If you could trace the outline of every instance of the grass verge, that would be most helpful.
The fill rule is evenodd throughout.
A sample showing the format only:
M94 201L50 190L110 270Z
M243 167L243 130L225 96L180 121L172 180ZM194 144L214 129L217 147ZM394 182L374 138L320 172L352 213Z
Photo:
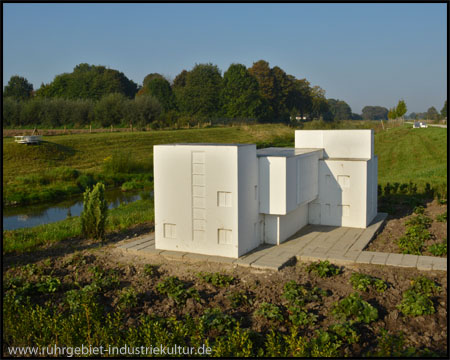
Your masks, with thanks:
M12 254L19 254L34 251L38 249L47 247L66 239L81 236L81 226L79 217L73 217L66 220L34 227L8 231L3 231L3 255ZM133 225L150 221L154 221L154 209L152 200L140 200L127 204L123 204L116 208L109 210L106 226L107 232L124 230Z

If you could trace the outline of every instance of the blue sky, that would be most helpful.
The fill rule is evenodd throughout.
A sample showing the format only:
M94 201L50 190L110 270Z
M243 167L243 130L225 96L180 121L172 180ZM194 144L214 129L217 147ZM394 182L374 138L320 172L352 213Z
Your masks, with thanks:
M326 97L344 100L351 106L353 112L360 113L364 105L394 106L401 97L407 102L408 112L422 112L434 105L440 112L447 95L447 4L189 4L79 4L3 4L3 86L15 74L26 77L37 89L41 84L51 82L55 75L71 71L79 63L102 65L122 71L126 76L140 84L147 73L158 72L172 79L184 69L190 70L196 63L214 63L225 73L230 63L241 63L249 67L257 60L263 59L298 78L305 78L313 85L320 85L326 92Z

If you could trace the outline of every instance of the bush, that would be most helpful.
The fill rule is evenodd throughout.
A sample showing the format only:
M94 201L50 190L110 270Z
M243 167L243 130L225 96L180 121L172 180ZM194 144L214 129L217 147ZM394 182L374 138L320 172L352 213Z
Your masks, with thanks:
M91 174L83 174L79 176L76 181L78 186L82 189L84 190L88 189L91 189L96 182L94 178Z
M217 287L225 287L229 285L234 281L234 277L228 275L224 275L219 273L207 273L201 272L196 275L205 282L209 283Z
M403 300L397 307L404 315L411 316L429 315L435 313L435 310L431 296L438 293L441 289L434 281L424 276L419 276L411 281L411 287L403 293Z
M97 183L92 190L87 189L84 194L83 211L81 214L81 222L82 232L86 237L91 238L104 240L105 236L105 227L108 209L104 194L105 188L104 184L100 183Z
M368 303L362 299L358 293L353 293L348 296L337 303L334 303L331 311L333 315L337 318L341 320L346 320L350 318L354 321L359 322L363 322L368 324L378 319L378 310Z
M447 222L447 211L443 212L445 213L439 214L436 216L436 221L441 222Z
M387 284L381 279L377 278L364 274L355 272L351 275L350 279L350 283L352 284L353 289L357 290L366 291L371 287L375 288L379 292L384 292L387 288Z
M421 293L417 293L414 289L409 289L403 293L403 299L401 303L397 307L402 313L408 316L413 316L413 317L421 315L431 314L435 313L435 311L432 300L426 295Z
M308 273L309 272L313 271L314 272L320 277L322 278L329 277L340 274L341 270L336 266L332 264L327 260L323 261L318 261L320 262L310 264L307 268Z
M447 255L447 242L445 239L443 242L434 244L432 245L428 248L429 252L435 256L442 256Z
M263 302L255 312L255 315L263 317L269 320L283 321L283 316L280 308L276 305L271 303Z
M185 305L187 298L192 298L200 302L200 297L198 292L194 287L187 288L186 284L181 280L178 277L172 276L165 279L161 282L157 284L157 289L160 294L165 294L169 297L173 299L177 305Z

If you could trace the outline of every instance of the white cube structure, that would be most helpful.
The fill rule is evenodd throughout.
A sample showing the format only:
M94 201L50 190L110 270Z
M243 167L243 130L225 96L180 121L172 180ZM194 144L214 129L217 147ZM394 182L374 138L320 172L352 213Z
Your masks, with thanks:
M260 244L260 230L258 204L258 165L256 161L256 145L216 144L176 144L174 145L154 145L154 175L155 215L155 245L157 249L191 252L208 255L217 255L237 258Z
M264 243L279 245L308 223L315 224L366 228L377 214L377 160L373 152L374 136L372 130L308 130L295 132L295 148L271 148L256 150L256 145L232 144L175 144L154 146L155 239L156 249L180 251L237 258Z

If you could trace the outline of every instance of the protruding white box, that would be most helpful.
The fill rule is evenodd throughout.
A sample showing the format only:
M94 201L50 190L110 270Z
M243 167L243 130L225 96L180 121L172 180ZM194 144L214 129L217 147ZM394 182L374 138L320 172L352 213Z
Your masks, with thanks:
M259 159L260 207L260 213L274 215L285 215L302 205L315 199L318 193L318 161L322 156L322 149L269 148L258 150L257 155Z
M374 157L374 141L373 130L295 130L295 148L319 148L324 150L323 155L324 159L329 158L356 159L370 159Z

